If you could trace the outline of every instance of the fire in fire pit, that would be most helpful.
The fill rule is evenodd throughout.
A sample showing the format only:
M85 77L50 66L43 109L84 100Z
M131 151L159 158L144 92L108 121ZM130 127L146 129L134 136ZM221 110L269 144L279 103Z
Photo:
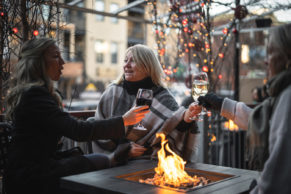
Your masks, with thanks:
M140 179L140 182L143 183L151 184L159 186L167 186L177 188L181 188L179 187L185 188L189 187L202 186L208 184L209 180L203 177L199 177L195 175L193 177L188 175L186 171L184 170L186 162L180 157L171 150L163 133L157 133L156 136L161 138L161 148L158 152L158 158L159 162L157 167L155 169L156 174L153 178L149 178L144 180ZM171 155L166 155L166 151L170 154Z
M234 177L234 175L231 175L219 173L200 170L187 168L185 169L186 162L180 157L171 150L168 144L164 134L160 133L156 136L161 138L161 148L158 152L158 160L159 158L158 166L154 169L150 169L128 174L119 176L116 178L120 178L141 183L149 184L169 189L178 191L185 192L200 188L206 185L210 185L216 182L230 178ZM170 154L166 155L166 150Z
M158 161L159 159L158 165L155 169L156 173L153 178L148 178L144 180L140 178L139 182L144 183L151 184L164 187L185 188L192 188L196 186L202 186L208 184L209 180L203 177L199 177L195 175L193 177L188 175L188 173L184 170L186 162L180 157L171 150L163 133L157 133L156 136L161 138L161 148L158 152ZM171 154L166 156L166 151Z

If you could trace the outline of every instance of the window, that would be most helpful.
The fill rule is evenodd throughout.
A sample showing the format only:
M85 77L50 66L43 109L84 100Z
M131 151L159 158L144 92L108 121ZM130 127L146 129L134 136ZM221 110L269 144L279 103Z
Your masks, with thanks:
M96 11L100 11L104 12L104 0L95 0L95 7ZM104 21L104 16L102 15L96 15L96 20L99 21Z
M115 42L111 42L110 50L111 54L111 63L113 64L117 64L118 60L117 61L118 53L118 44Z
M104 41L100 40L96 40L95 44L96 60L97 63L103 63L104 61L104 51L105 47L104 45Z
M118 10L119 7L118 4L114 3L111 3L110 6L110 12L112 13ZM111 17L111 21L112 23L117 24L118 23L118 19L115 17Z

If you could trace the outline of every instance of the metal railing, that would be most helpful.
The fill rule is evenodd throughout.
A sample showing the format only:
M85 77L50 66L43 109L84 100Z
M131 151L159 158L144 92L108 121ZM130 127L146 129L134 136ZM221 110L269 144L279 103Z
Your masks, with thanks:
M203 142L202 147L200 148L203 154L203 163L207 163L216 165L232 167L246 169L245 147L246 135L246 131L240 129L231 121L219 115L218 113L212 112L210 116L205 116L203 122L203 130L202 128Z

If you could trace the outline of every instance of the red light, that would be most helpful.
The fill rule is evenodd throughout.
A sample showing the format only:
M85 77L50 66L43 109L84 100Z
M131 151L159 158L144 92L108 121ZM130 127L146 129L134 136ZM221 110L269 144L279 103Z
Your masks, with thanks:
M210 47L208 43L206 43L205 46L206 50L207 49Z
M0 15L3 16L4 16L4 11L3 13L2 11Z
M186 26L184 29L184 32L187 32L188 30L188 28Z
M218 76L219 79L222 79L222 75L220 73Z
M208 66L203 66L202 69L203 72L208 72L209 68L208 70Z
M162 48L160 51L160 56L164 56L165 52L165 48Z
M182 22L183 26L187 25L188 23L188 19L184 19Z
M228 32L228 30L229 29L225 28L222 30L223 34L227 34Z
M34 30L33 33L34 36L38 36L39 34L38 30Z
M15 27L13 28L12 29L13 33L16 33L14 34L18 33L18 29Z
M220 58L224 58L224 54L223 53L219 53L219 55L218 55Z

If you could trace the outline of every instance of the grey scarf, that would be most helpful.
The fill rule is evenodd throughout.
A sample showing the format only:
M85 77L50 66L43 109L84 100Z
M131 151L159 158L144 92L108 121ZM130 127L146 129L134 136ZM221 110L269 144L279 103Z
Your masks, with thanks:
M249 121L249 125L247 135L247 157L249 161L249 168L255 170L262 170L265 162L269 158L268 146L268 142L270 126L271 118L272 114L280 95L284 89L288 87L291 83L291 71L290 69L287 71L285 71L276 76L269 81L267 86L268 90L268 93L270 97L265 100L253 110L250 116Z

